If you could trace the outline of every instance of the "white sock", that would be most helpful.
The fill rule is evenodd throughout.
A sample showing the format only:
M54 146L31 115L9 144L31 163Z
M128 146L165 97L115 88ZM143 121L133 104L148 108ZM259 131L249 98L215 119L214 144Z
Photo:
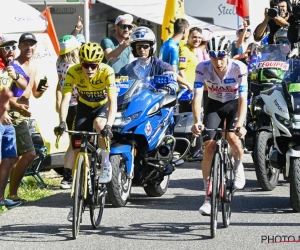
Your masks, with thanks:
M207 188L208 180L205 180L203 179L204 188L205 192L205 200L210 199L207 195Z
M101 161L101 165L105 166L109 166L110 164L109 157L109 153L104 150L101 150L101 155L102 159Z

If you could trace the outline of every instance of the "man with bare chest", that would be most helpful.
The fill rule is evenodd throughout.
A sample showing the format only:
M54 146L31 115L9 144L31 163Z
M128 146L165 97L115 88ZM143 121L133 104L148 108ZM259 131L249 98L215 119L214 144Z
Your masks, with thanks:
M30 79L29 83L25 90L21 90L15 85L12 86L13 98L11 98L10 103L11 108L9 113L16 131L17 143L17 149L18 157L10 174L9 197L12 200L17 201L21 200L17 193L19 185L29 165L34 159L36 155L34 147L29 130L28 123L31 113L29 110L29 99L32 93L35 98L41 97L48 87L47 83L38 93L37 89L39 81L37 71L37 64L32 61L32 56L33 56L37 46L37 41L34 35L30 33L23 33L20 38L18 46L21 54L15 59L15 63L20 65Z

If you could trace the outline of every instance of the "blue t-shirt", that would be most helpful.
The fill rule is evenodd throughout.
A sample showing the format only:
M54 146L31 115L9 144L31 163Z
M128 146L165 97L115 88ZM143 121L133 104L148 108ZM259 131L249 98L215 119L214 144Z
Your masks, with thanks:
M163 61L168 63L172 66L176 66L178 72L178 70L179 46L179 42L171 38L164 42L160 50L160 53L159 58Z
M237 42L238 41L234 41L232 42L231 53L231 57L233 57L237 55L245 53L243 51L243 49L241 45L239 48L235 48L237 47L235 46Z

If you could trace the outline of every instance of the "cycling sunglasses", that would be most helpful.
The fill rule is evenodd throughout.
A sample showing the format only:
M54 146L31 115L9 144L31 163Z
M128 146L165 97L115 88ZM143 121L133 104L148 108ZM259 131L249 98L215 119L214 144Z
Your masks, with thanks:
M143 47L144 50L148 50L150 47L150 45L138 45L137 44L136 49L141 50Z
M251 29L247 29L247 32L251 32ZM245 29L240 29L239 32L241 32Z
M98 66L98 64L90 63L83 63L81 64L83 68L87 69L91 68L93 70L97 68Z
M5 46L0 48L2 48L7 52L16 50L17 46L15 45L11 46Z
M216 58L217 57L223 57L227 55L228 53L228 52L224 50L219 50L216 54L216 52L212 50L211 49L208 53L210 57Z
M130 30L134 27L132 25L124 24L119 24L119 28L120 27L125 30L125 29L129 28L127 29Z
M285 44L290 45L290 42L287 40L280 40L275 43L277 44Z

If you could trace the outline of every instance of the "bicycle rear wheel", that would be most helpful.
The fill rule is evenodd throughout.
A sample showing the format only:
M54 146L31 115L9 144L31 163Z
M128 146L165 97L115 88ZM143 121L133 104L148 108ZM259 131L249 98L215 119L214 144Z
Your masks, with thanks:
M105 204L105 198L107 191L106 185L104 184L99 185L98 180L95 180L96 185L95 190L96 188L95 199L95 204L90 206L90 217L92 225L93 228L96 229L100 227L100 225L102 218L103 213Z
M220 199L219 192L220 188L220 176L221 158L219 153L215 153L213 160L212 168L211 171L210 182L212 183L211 196L211 209L210 224L211 238L214 238L216 234L217 227L217 223L218 211Z
M224 173L225 177L225 183L224 194L226 198L226 201L222 202L222 215L223 225L226 229L228 227L230 223L231 213L232 210L231 210L233 194L233 170L232 165L230 161L230 159L228 159L226 165L226 172Z
M83 208L84 202L84 157L81 155L79 155L77 166L77 170L75 178L75 183L73 201L73 215L72 228L73 238L76 239L79 233L81 220L82 220L82 214L84 210Z

